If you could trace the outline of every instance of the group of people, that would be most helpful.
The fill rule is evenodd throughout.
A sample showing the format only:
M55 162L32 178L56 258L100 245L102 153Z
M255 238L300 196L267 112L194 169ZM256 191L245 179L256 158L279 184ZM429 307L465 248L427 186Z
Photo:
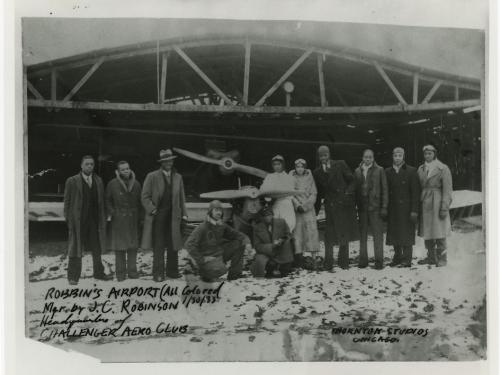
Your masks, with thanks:
M368 267L367 239L369 230L374 238L375 270L384 268L383 245L383 221L387 221L386 244L394 246L394 255L390 266L411 267L416 228L425 241L428 256L417 263L441 266L446 264L446 238L451 230L449 211L452 197L452 178L449 168L437 159L437 149L430 144L423 147L424 162L418 169L405 164L403 147L393 149L393 166L384 169L375 162L373 150L364 150L361 164L353 173L344 160L332 160L328 146L319 146L318 151L319 166L312 172L304 159L295 160L293 171L285 172L285 159L279 154L272 159L273 172L265 177L260 189L271 191L295 191L295 194L285 194L265 205L252 225L251 235L238 231L224 221L222 203L217 200L210 202L206 218L183 242L183 235L187 220L183 179L173 166L176 156L169 149L160 151L160 168L147 174L142 189L127 161L117 163L116 176L105 189L101 178L94 173L94 160L92 156L83 156L81 164L81 172L65 181L64 212L69 231L68 262L68 282L76 286L80 277L83 251L92 251L94 278L106 280L112 279L112 275L105 274L100 251L106 247L115 251L115 270L117 281L139 277L137 270L137 249L153 249L153 279L159 283L167 278L179 278L178 251L184 247L196 263L201 279L211 281L227 273L230 281L242 276L244 252L254 249L256 253L250 267L253 277L286 276L292 269L304 267L304 253L311 253L313 259L318 259L319 245L317 218L320 208L324 205L326 221L323 270L332 270L334 263L333 246L339 246L337 265L344 269L349 268L349 242L360 239L359 268ZM106 228L109 223L110 229L107 243Z

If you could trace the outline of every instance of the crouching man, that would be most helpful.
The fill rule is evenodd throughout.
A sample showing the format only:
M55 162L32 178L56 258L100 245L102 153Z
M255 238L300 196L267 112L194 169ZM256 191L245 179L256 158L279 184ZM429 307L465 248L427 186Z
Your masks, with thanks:
M243 256L245 250L251 250L251 246L249 238L244 234L233 229L223 221L223 209L220 201L214 200L209 205L209 210L206 220L193 231L185 243L185 248L198 265L200 276L203 281L210 282L228 273L227 280L234 280L241 277L243 265ZM228 270L226 264L230 260L230 265Z
M281 218L274 218L272 209L267 207L262 210L262 219L255 226L253 232L254 236L253 241L256 253L254 261L251 267L251 271L254 277L274 277L274 271L278 270L281 277L287 276L291 269L294 258L291 243L291 233L285 220Z

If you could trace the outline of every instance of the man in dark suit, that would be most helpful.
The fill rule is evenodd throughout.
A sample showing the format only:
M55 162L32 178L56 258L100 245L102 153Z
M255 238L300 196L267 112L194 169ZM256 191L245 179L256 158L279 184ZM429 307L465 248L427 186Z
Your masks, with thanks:
M394 255L390 266L411 267L413 246L415 243L415 231L418 218L418 208L420 196L420 186L417 171L414 167L407 165L404 160L404 149L400 147L396 147L393 151L393 165L386 169L386 174L389 194L386 244L394 246Z
M338 265L344 269L349 269L349 242L358 239L359 235L354 198L355 186L355 182L354 177L350 169L344 160L330 160L330 149L326 146L320 146L318 149L318 155L320 162L320 166L312 173L318 190L318 195L315 207L318 212L321 205L321 200L324 199L326 219L325 240L325 256L324 269L329 270L333 269L333 246L339 244Z
M291 269L294 258L291 242L292 236L285 220L281 218L277 218L273 217L273 210L269 207L265 207L261 213L261 220L254 226L253 235L253 243L256 251L256 255L251 267L251 271L254 277L273 277L276 270L279 271L281 277L288 275Z
M387 215L388 195L387 182L384 169L377 164L374 159L374 152L370 149L363 151L363 160L359 167L355 170L356 190L356 199L360 229L360 249L359 268L365 268L368 264L367 244L368 230L370 229L373 236L374 243L375 269L383 269L383 220Z
M84 251L92 251L94 278L102 280L109 280L113 276L105 274L101 258L101 252L105 247L106 223L104 189L102 179L94 173L94 160L92 156L87 155L82 158L81 165L81 172L71 177L66 180L64 195L64 214L68 227L69 234L68 245L68 263L67 276L70 285L77 285L81 275L82 263L82 256Z
M182 177L173 167L175 157L171 150L161 150L159 160L161 167L157 170L147 175L142 188L142 204L145 210L145 216L141 249L153 248L153 279L158 282L165 281L165 275L170 278L179 278L178 263L178 252L183 246L182 232L181 228L187 220L187 213L185 203L185 195ZM166 271L165 273L165 248L167 252Z

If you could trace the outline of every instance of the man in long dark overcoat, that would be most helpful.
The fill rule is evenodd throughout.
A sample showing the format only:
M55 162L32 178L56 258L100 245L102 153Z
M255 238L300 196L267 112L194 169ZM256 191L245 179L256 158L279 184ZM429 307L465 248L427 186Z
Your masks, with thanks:
M418 217L420 190L420 186L416 168L411 166L407 165L404 159L404 149L400 147L396 147L393 151L393 165L386 169L386 176L388 184L389 196L387 226L386 244L394 246L394 255L390 266L411 267L413 246L415 243L415 234Z
M367 241L369 228L373 237L375 261L375 269L381 269L384 267L383 262L383 220L387 215L388 195L387 182L384 169L377 164L374 159L374 152L370 149L366 149L363 154L363 160L359 167L355 170L356 190L356 202L358 210L359 223L360 227L360 247L359 268L365 268L368 264Z
M182 230L183 222L187 222L187 214L183 178L173 167L173 160L177 157L168 149L160 151L160 159L161 167L157 170L149 173L144 181L141 198L145 213L143 232L141 244L142 249L153 249L153 279L158 282L165 281L165 275L170 278L179 278L178 263L178 252L183 246ZM167 252L166 271L165 273L165 248Z
M106 222L104 189L102 179L94 171L94 157L87 155L82 158L81 165L81 172L67 179L65 184L64 199L64 214L68 227L68 262L67 275L70 285L76 285L81 275L83 251L88 251L92 252L94 278L102 280L109 280L113 276L105 274L101 258L101 250L105 249L106 239Z
M139 246L139 229L142 216L141 191L141 185L135 178L135 174L130 168L129 163L125 161L117 162L116 177L109 182L106 189L106 204L108 220L110 224L109 239L110 249L115 252L115 261L116 277L119 282L127 278L135 279L139 277L137 270L137 250Z
M349 269L349 242L358 239L359 235L354 196L355 188L355 182L353 174L344 160L330 160L330 149L326 146L320 146L318 149L318 156L320 161L320 165L313 173L314 178L318 191L318 195L315 207L317 211L321 204L321 199L324 199L325 212L326 218L325 241L325 256L324 269L331 270L333 266L333 246L339 244L338 265L344 269Z

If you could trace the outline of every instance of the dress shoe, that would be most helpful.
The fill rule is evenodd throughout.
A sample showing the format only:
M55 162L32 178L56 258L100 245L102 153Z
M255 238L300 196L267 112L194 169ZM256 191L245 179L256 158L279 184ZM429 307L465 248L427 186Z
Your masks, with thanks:
M70 279L68 280L69 284L70 285L76 285L78 284L78 280Z
M104 273L100 274L94 275L94 279L99 280L108 281L113 279L113 275L108 275Z
M156 275L158 276L153 276L153 280L156 282L161 282L165 281L165 277L161 276Z
M130 271L132 272L128 272L128 278L131 279L138 279L139 277L139 273L136 271Z
M409 268L411 267L411 263L403 263L399 264L398 268Z
M380 264L375 264L374 269L376 270L380 270L384 269L384 265L379 263Z
M166 277L169 279L178 279L182 277L182 275L178 272L176 273L170 273L166 274Z
M369 265L366 263L362 263L364 264L358 264L358 268L362 269L367 267Z
M389 265L391 267L397 267L401 265L402 264L398 261L393 260Z
M120 282L125 280L126 278L125 276L121 275L119 276L117 276L117 281Z
M230 281L236 280L242 278L242 274L228 274L227 280Z

